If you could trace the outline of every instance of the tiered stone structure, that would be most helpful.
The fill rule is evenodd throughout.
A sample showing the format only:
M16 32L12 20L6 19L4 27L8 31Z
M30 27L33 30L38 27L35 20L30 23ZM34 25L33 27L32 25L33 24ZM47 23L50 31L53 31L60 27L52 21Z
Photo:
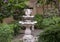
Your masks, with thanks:
M31 16L32 10L30 9L25 9L25 15L22 17L26 20L24 21L19 21L19 22L21 25L26 27L25 33L22 39L23 41L24 42L35 42L35 37L32 35L30 27L36 23L38 22L34 21L31 21L31 18L32 20L34 16ZM34 31L34 28L33 29Z

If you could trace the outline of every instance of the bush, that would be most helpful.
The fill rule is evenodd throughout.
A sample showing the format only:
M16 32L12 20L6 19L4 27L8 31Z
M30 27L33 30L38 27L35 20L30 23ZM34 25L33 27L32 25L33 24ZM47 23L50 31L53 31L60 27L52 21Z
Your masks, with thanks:
M18 22L14 22L10 24L9 24L12 29L13 27L14 35L20 34L19 33L19 32L21 29L21 27L19 23Z
M44 18L43 15L37 14L36 14L34 18L35 21L37 21L37 24L35 24L35 27L39 29L43 29L47 28L51 26L55 26L55 25L60 23L60 17L59 16L55 16Z
M42 28L47 28L51 26L55 26L55 25L60 23L60 17L54 17L56 16L49 18L44 18L41 24L42 26Z
M60 23L60 17L58 16L53 17L51 18L55 21L55 25L56 24Z
M59 25L55 25L55 27L51 27L46 29L41 33L40 33L38 42L60 42L60 23Z
M12 29L9 25L5 24L0 24L0 42L11 42L11 40L13 36L13 27Z
M51 26L51 25L55 25L55 21L53 19L49 18L44 18L41 25L42 25L42 29L43 27L44 29Z
M34 26L39 29L41 28L41 23L43 19L42 15L38 14L36 14L34 18L35 21L37 21L37 24Z

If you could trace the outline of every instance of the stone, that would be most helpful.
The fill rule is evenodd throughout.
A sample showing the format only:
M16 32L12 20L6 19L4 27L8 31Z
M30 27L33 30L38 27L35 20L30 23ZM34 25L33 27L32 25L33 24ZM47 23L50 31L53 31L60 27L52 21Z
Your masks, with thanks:
M33 12L32 11L31 9L25 9L24 12L25 10L25 15L27 16L31 16L29 15Z
M31 35L24 35L23 40L23 42L34 42L34 37Z
M26 20L22 22L23 21L19 21L19 23L26 27L25 32L25 33L22 39L23 41L24 42L35 42L35 37L34 39L33 35L30 34L32 34L31 31L30 27L32 26L32 30L34 30L34 24L38 22L36 21L34 21L30 20L32 11L31 9L26 9L24 10L25 12L26 17L25 15L25 17L29 19ZM28 18L28 17L29 17L30 18ZM32 18L33 18L33 17L32 16Z

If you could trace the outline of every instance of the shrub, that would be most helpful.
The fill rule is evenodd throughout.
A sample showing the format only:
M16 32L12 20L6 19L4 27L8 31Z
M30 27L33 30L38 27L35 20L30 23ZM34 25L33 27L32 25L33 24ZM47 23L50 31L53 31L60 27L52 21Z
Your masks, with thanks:
M38 14L36 14L34 18L35 21L37 21L37 24L34 26L39 29L41 28L41 23L43 18L42 15Z
M26 6L27 8L26 2L28 2L28 0L1 0L0 3L0 9L1 7L0 12L0 23L2 23L4 18L9 18L7 17L13 16L15 20L20 20L21 17L20 16L25 13L23 11Z
M40 33L38 42L60 42L60 23L59 25L55 25L55 27L51 27L46 29L41 33Z
M56 24L60 23L60 17L58 16L59 17L55 16L51 18L55 21L55 25Z
M56 16L49 18L44 18L41 24L42 26L42 28L47 28L51 26L55 26L55 25L60 23L60 17L54 17Z
M55 26L55 24L59 24L60 22L60 17L59 16L55 16L44 18L43 19L43 15L37 14L36 14L34 18L35 21L37 21L37 24L35 24L35 27L39 29L43 29L47 28L51 26Z
M46 28L52 26L50 25L55 25L55 23L53 19L49 18L44 18L41 25L42 25L42 28Z
M21 27L19 23L18 22L14 22L10 24L9 24L12 29L13 27L14 35L20 34L19 33L19 32L21 29Z
M0 42L11 42L11 40L13 36L13 27L12 29L9 25L5 24L0 24Z

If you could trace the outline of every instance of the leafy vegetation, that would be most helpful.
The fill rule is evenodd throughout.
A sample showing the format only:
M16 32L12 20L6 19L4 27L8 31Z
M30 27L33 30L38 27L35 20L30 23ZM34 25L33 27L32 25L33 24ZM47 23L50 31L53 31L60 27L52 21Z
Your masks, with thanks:
M44 19L43 19L42 23L43 27L41 28L46 28L50 26L50 25L54 25L55 22L50 18L46 18Z
M52 26L46 29L41 33L40 33L38 42L60 42L60 23L59 25L55 25L53 28Z
M35 26L36 28L41 29L41 24L43 19L42 15L38 14L36 14L34 18L35 21L37 21L37 24Z
M44 15L47 9L47 12L48 12L49 7L50 9L55 8L59 9L58 10L58 15L60 15L60 10L59 12L60 8L60 0L37 0L37 5L38 3L41 7L42 5L43 11L43 13ZM50 4L50 7L49 6ZM46 5L46 8L45 7ZM46 13L46 14L47 14L47 13Z
M36 14L34 18L35 21L37 21L37 24L35 24L35 27L40 29L44 29L50 27L51 26L55 26L55 25L60 23L60 17L58 16L45 17L41 16L43 15L37 14Z
M11 42L11 41L13 37L13 32L14 34L13 27L12 29L9 25L5 24L0 24L0 42Z
M1 21L5 18L11 16L13 16L15 20L19 20L17 19L21 16L19 15L22 15L24 14L23 10L26 6L26 4L27 0L1 0L0 3L0 21Z
M19 34L22 27L20 25L17 21L15 22L14 22L8 25L12 28L13 28L14 34L15 36Z
M41 28L46 28L51 26L55 26L55 25L60 23L60 17L56 17L54 16L50 18L44 18L41 25L44 26Z
M42 28L44 28L43 32L40 33L38 42L60 42L60 17L58 16L54 16L52 17L44 18L41 24L42 26Z
M14 36L18 35L20 33L21 27L16 21L15 23L9 24L4 23L0 24L0 42L11 42L11 40L12 40Z

